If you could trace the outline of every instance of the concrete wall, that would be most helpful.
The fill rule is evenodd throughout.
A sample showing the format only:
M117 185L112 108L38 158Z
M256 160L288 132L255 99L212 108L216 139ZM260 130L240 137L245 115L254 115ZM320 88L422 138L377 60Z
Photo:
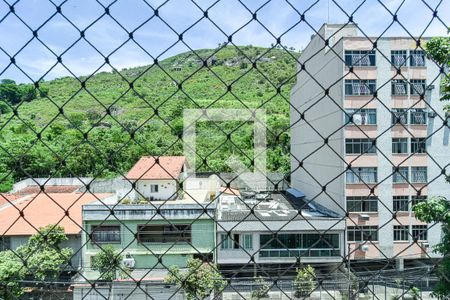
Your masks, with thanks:
M291 169L292 173L291 178L292 186L304 192L308 198L313 200L336 212L341 214L345 213L344 177L340 176L344 169L343 152L344 148L343 139L343 131L339 130L343 122L343 82L338 80L343 75L343 62L337 56L342 56L343 50L341 42L337 42L332 49L324 49L324 40L319 36L315 36L299 58L300 62L305 65L305 70L301 71L301 65L298 65L297 83L291 93ZM329 95L325 95L324 89L329 89ZM324 138L328 138L328 144L324 143ZM304 119L302 120L299 114L304 114ZM326 185L326 192L321 188Z
M82 186L87 184L91 182L93 178L86 178L82 177L78 178L79 177L76 177L72 178L41 178L25 179L14 184L12 192L16 192L21 190L29 186L33 186L45 184L46 185L78 185Z
M148 199L161 200L165 200L172 199L176 198L177 194L177 184L175 180L140 180L137 182L136 191L137 189L136 196L139 199L141 195ZM158 192L151 192L151 185L158 185Z

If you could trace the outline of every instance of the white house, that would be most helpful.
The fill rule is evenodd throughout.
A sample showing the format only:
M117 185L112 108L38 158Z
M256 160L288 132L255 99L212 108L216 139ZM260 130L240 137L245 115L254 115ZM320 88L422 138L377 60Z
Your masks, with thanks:
M136 200L142 199L151 200L165 200L176 199L179 193L183 190L179 185L184 176L186 160L184 156L145 156L140 158L138 162L133 166L126 176L126 180L136 184L135 188L129 194L129 198Z

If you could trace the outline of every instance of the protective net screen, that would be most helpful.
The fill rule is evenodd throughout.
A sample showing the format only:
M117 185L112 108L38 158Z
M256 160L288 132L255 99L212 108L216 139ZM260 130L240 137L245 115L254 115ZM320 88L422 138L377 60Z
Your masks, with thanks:
M448 299L450 295L450 146L450 78L450 2L441 0L392 1L308 0L165 0L0 0L0 299L345 299Z

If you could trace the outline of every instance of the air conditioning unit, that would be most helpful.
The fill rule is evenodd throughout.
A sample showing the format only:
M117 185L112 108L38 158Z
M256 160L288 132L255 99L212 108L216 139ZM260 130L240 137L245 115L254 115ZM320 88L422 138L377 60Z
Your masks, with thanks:
M353 123L356 125L362 125L362 118L361 114L354 114L353 117Z
M135 259L130 255L132 254L127 253L125 257L124 257L122 262L124 266L131 269L134 268L135 264Z
M370 220L370 216L366 214L359 214L358 218L360 222L361 221L368 221Z
M429 247L429 243L427 242L423 242L422 241L421 246L423 249L428 249Z
M369 245L365 244L364 244L360 246L360 250L364 252L367 252L369 249Z

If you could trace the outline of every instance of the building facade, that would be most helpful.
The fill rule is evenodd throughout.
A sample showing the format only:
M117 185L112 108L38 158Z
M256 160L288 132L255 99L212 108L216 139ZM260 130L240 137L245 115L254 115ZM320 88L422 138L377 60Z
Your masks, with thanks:
M292 274L300 264L311 264L315 266L326 265L331 269L342 262L344 254L344 234L345 224L342 217L315 209L301 198L292 198L283 193L268 194L265 199L232 195L223 195L220 199L217 209L217 262L225 276L251 276L266 275L272 272L286 273L290 269Z
M347 240L352 259L372 259L388 257L417 258L434 256L430 248L439 242L441 237L440 226L422 223L415 218L412 208L414 204L434 196L450 196L450 186L440 171L450 162L449 131L439 89L441 77L438 66L427 58L423 50L427 39L416 40L410 37L389 37L371 38L359 36L356 25L325 24L311 40L299 59L297 82L291 93L292 162L292 187L301 188L308 197L341 214L349 213L347 219Z

